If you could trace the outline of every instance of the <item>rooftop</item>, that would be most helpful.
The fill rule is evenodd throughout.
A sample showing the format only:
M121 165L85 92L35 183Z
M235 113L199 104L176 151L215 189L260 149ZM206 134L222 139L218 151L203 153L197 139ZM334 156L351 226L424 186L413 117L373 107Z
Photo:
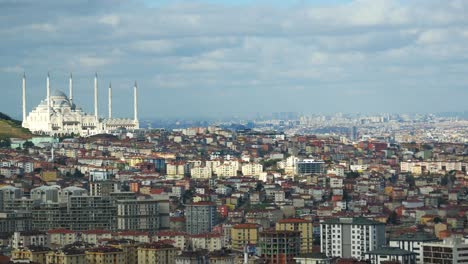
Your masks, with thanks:
M378 255L401 255L399 256L408 255L417 255L417 253L416 253L398 248L396 247L383 247L365 253L365 254Z
M323 220L321 223L326 224L340 224L359 225L384 225L384 223L378 222L367 218L361 217L343 217L339 218L336 218Z
M414 233L406 233L394 238L393 238L389 240L396 241L437 241L438 239L433 234L422 232L418 232Z

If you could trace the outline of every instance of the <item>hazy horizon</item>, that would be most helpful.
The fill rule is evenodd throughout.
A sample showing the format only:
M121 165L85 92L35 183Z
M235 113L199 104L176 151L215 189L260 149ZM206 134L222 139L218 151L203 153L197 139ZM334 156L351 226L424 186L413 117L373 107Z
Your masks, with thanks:
M62 1L0 0L0 31L1 43L0 78L1 84L0 111L17 118L21 116L21 77L26 71L27 81L27 108L28 112L45 98L45 78L50 71L52 90L58 89L68 94L68 76L73 73L75 103L89 113L93 112L93 80L95 71L99 76L99 113L105 118L107 114L107 87L112 81L114 114L117 117L133 117L132 85L136 79L139 87L139 111L141 119L160 118L221 117L265 115L274 112L323 113L343 112L402 113L465 112L468 95L468 75L465 68L468 61L468 1L455 0L445 1L426 0L404 1L391 0L279 1L209 1L136 1L112 0L91 2L83 0Z

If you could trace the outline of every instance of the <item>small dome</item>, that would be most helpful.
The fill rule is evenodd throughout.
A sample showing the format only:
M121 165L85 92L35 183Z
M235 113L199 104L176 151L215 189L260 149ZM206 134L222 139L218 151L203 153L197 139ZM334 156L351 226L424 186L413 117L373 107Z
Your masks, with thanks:
M56 90L51 93L51 97L60 97L67 98L67 97L62 91Z

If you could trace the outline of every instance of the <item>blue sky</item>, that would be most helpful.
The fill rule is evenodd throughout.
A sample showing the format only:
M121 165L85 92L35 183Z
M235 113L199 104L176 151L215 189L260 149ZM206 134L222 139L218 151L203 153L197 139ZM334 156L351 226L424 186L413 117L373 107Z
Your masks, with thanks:
M0 111L17 117L21 117L21 77L24 71L27 76L27 109L31 110L45 95L45 77L50 70L52 89L68 91L67 78L73 71L75 100L85 111L93 112L92 88L94 72L98 72L100 91L100 113L106 113L106 94L108 85L112 80L115 116L130 117L132 109L131 88L134 81L138 80L140 91L140 112L142 117L246 116L282 111L293 111L302 113L335 112L416 112L465 111L468 94L468 76L466 69L468 56L468 0L421 0L401 1L397 0L297 1L227 1L142 1L111 0L99 1L75 0L66 1L50 0L0 0L0 88L4 96L0 97Z

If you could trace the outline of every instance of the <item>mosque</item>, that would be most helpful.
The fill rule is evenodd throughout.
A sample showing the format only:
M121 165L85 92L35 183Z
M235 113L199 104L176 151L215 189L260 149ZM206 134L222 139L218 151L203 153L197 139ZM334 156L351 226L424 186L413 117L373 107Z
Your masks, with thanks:
M22 107L23 119L22 126L29 129L33 133L38 134L55 135L57 136L73 134L83 136L88 136L97 134L108 133L124 128L128 130L132 130L139 129L138 112L137 87L136 81L133 88L134 92L134 119L116 118L112 118L112 88L109 84L108 93L108 118L100 118L98 112L98 78L96 73L94 81L94 114L89 114L85 112L80 108L76 106L73 100L73 80L71 74L69 80L69 97L64 93L58 90L51 93L50 88L50 78L48 74L46 81L46 89L47 95L45 99L26 116L26 76L23 74L22 85Z

